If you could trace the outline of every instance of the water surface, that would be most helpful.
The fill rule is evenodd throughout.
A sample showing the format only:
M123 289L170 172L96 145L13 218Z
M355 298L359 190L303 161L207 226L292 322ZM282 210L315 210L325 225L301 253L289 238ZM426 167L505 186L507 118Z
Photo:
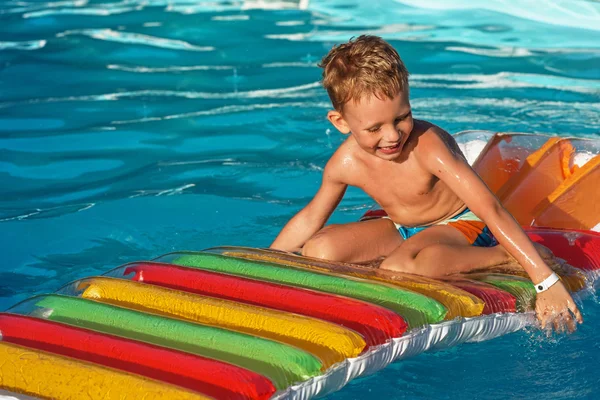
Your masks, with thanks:
M324 119L329 106L316 63L334 44L364 33L382 35L398 49L411 73L411 99L415 116L436 123L451 133L472 129L531 132L597 137L600 132L600 43L599 2L529 1L507 5L495 0L478 9L463 1L429 2L427 9L412 1L245 1L137 0L67 1L0 1L0 240L4 256L0 277L0 309L32 295L55 290L69 280L100 273L125 262L150 258L175 250L196 250L218 245L267 246L286 221L309 201L319 186L323 165L343 139ZM598 304L588 299L582 306L586 322L576 334L556 341L541 340L535 333L522 332L484 343L466 345L397 362L374 376L358 379L330 399L391 398L593 398L600 386L596 369L600 355ZM350 190L332 219L333 223L355 221L372 203L363 192Z

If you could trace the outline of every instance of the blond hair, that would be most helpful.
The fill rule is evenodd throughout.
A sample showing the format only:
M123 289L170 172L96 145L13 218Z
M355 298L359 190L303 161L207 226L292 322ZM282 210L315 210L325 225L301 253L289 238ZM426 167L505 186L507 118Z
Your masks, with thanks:
M322 60L318 67L323 68L323 85L327 91L334 108L341 112L344 105L351 100L358 101L365 96L373 95L380 99L384 96L390 99L394 98L400 92L408 89L408 78L409 74L397 51L388 43L381 38L376 36L363 35L337 46L334 46Z

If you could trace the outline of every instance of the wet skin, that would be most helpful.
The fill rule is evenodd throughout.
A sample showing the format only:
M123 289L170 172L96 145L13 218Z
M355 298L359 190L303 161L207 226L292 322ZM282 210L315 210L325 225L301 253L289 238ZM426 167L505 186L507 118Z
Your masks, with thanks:
M408 94L401 92L393 98L382 96L370 96L346 103L341 111L333 110L328 113L328 119L340 132L349 136L329 160L324 170L322 185L312 201L289 221L273 243L272 248L288 251L302 251L304 255L338 261L357 262L384 257L381 268L430 276L437 276L465 272L478 268L516 260L526 271L534 283L543 281L552 272L520 227L468 164L453 138L439 127L424 121L413 119ZM461 233L450 226L433 226L404 241L390 220L370 221L323 227L341 200L348 185L361 188L383 208L394 222L406 226L431 225L456 215L468 207L486 223L500 244L496 247L484 248L471 246ZM575 320L582 322L581 314L561 282L538 295L536 309L543 326L552 321L558 330L575 328Z

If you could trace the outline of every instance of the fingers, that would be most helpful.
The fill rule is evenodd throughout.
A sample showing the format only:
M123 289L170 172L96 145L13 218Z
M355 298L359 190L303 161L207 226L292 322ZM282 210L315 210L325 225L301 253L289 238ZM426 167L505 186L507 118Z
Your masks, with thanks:
M569 303L569 307L568 307L570 311L575 317L578 323L583 323L583 318L581 313L576 305L572 303Z
M548 337L552 332L553 330L557 330L558 326L556 324L556 315L555 311L547 308L542 312L537 312L538 319L540 320L542 329L547 331Z
M573 333L576 329L576 323L572 316L569 314L567 314L564 318L567 328L569 333Z
M559 334L563 333L567 331L571 333L575 331L578 323L582 323L582 318L581 314L576 306L574 306L566 309L559 313L552 309L547 308L542 312L536 309L536 313L541 325L542 330L546 330L549 337L553 331Z
M552 319L552 325L554 332L558 333L559 334L563 333L564 329L564 323L563 325L562 320L560 317L556 317Z
M541 328L545 331L548 327L551 330L554 317L556 313L554 309L550 307L546 306L539 307L539 304L536 304L536 313L537 317L541 324Z
M541 329L544 330L546 329L547 321L547 317L545 316L540 317L538 314L538 318L540 319L541 325Z

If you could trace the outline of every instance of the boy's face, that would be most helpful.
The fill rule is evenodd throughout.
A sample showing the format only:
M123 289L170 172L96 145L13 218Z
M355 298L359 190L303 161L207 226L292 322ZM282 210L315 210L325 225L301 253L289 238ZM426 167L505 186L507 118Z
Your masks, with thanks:
M384 96L380 99L373 95L362 98L358 102L350 101L344 105L343 114L336 111L330 111L327 116L337 129L344 134L352 133L356 141L363 150L384 160L394 160L398 158L413 128L412 114L407 91L402 91L391 100Z

